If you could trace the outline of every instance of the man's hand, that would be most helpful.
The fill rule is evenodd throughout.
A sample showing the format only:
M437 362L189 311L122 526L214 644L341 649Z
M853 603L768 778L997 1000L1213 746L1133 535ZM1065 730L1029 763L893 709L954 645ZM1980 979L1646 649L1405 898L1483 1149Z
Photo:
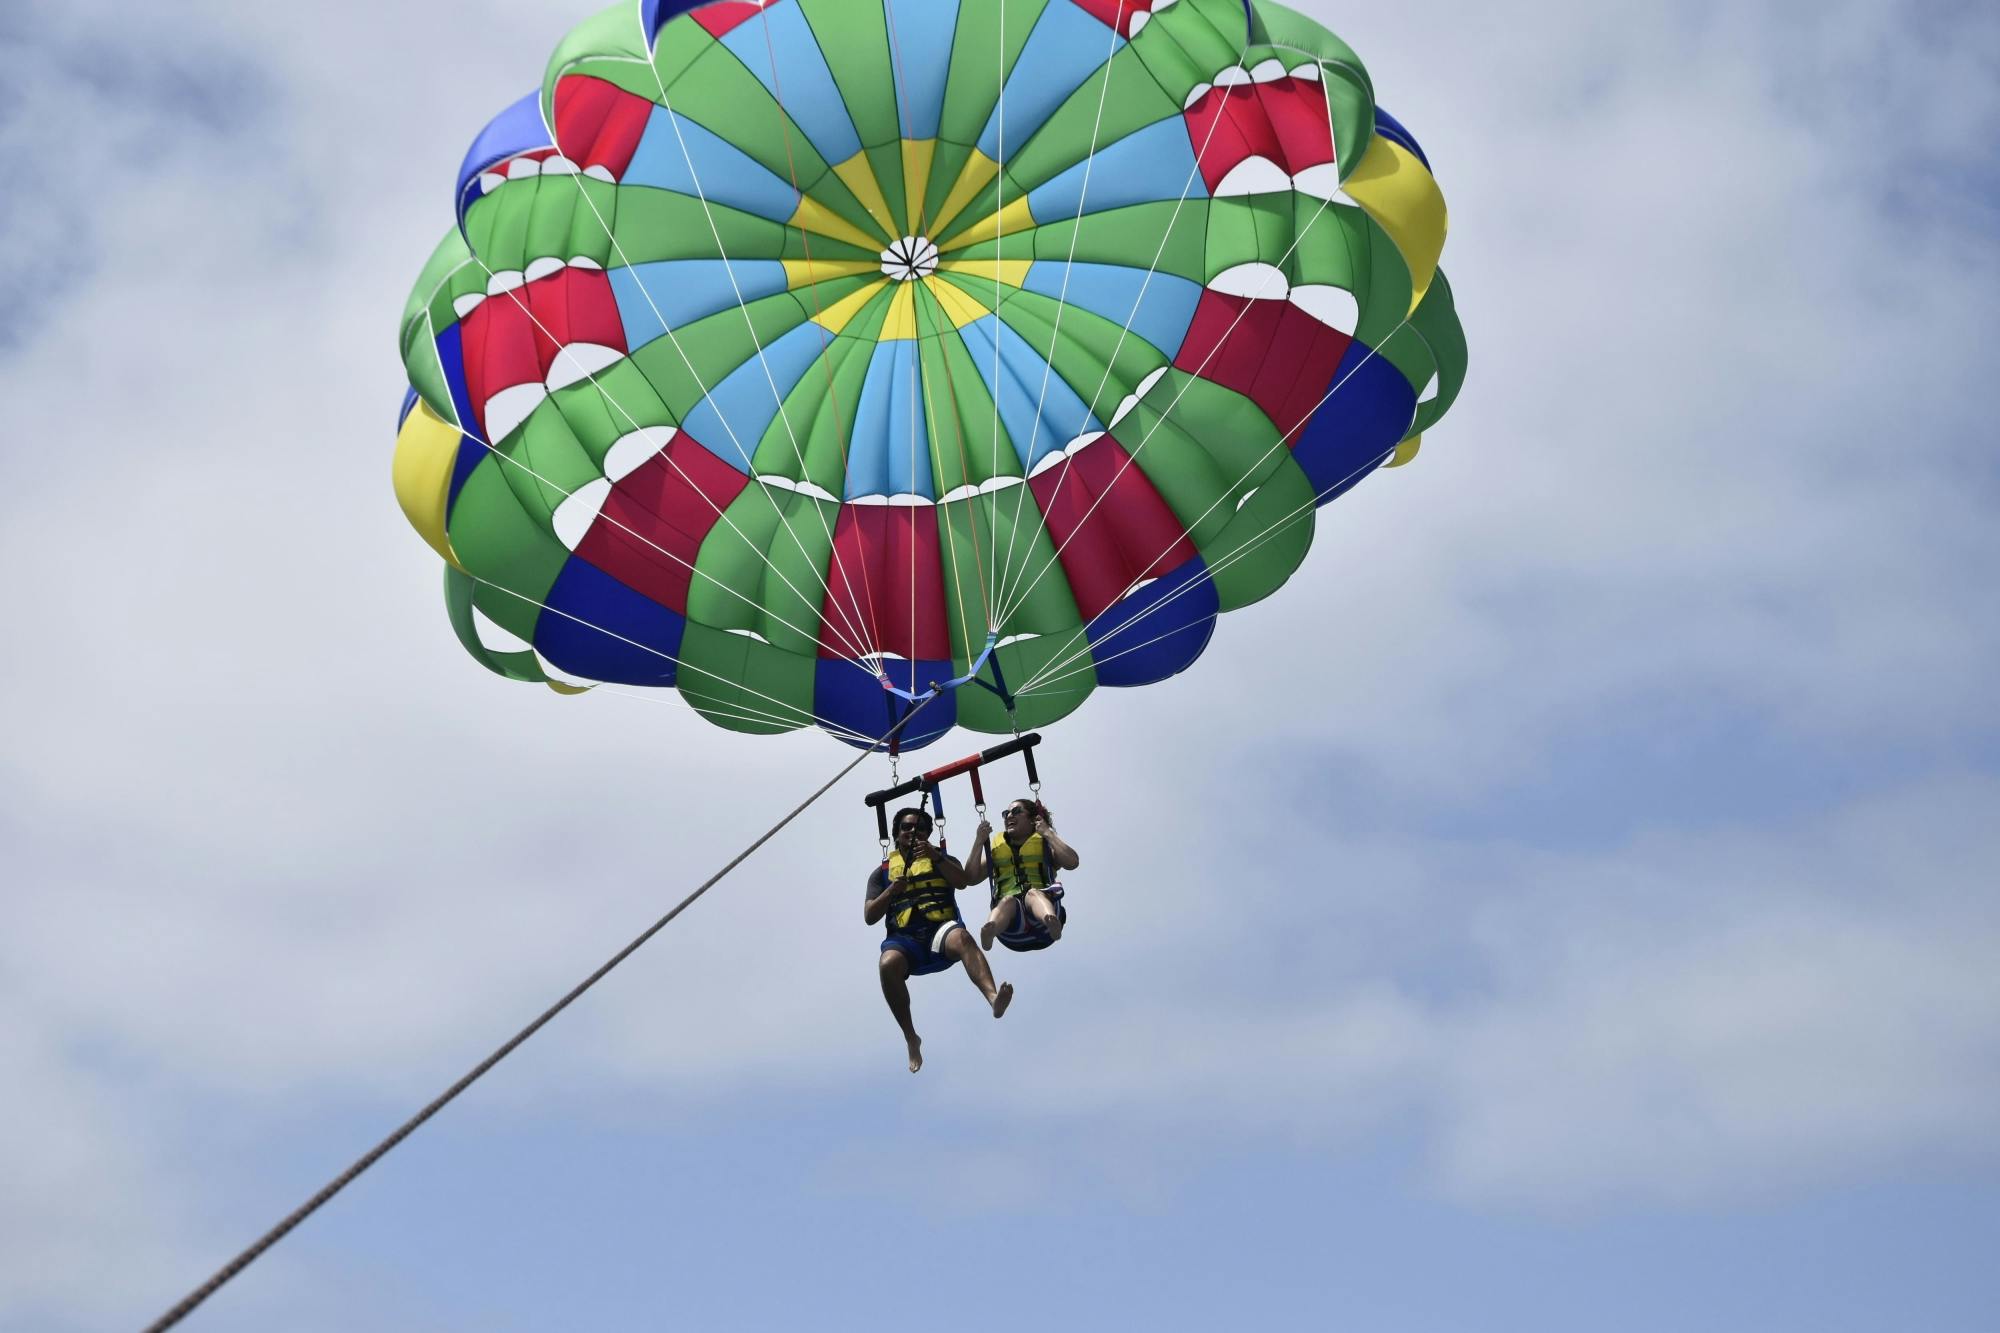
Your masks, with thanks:
M990 821L982 818L975 830L975 836L978 842L982 844L989 842L993 831Z

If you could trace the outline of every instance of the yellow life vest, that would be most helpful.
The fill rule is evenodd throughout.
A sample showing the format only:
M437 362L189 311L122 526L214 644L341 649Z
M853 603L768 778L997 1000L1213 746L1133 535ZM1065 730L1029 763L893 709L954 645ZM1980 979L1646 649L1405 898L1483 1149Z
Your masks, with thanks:
M1031 888L1046 889L1052 881L1052 864L1045 841L1040 833L1029 834L1017 850L1009 843L1004 833L994 833L988 850L993 867L992 903L996 904L1003 899L1020 894Z
M887 913L887 928L892 933L906 933L927 925L936 926L959 918L954 890L926 854L907 862L902 852L898 850L891 853L884 867L890 881L904 880L902 891L891 901Z

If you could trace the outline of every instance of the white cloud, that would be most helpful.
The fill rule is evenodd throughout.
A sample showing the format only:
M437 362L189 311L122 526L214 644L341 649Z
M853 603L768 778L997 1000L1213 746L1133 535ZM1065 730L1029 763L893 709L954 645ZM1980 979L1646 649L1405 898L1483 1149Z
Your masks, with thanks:
M1273 1136L1338 1148L1405 1123L1426 1126L1424 1153L1442 1190L1490 1203L1571 1208L1619 1202L1728 1202L1929 1159L1990 1163L2000 1146L1991 1111L1999 1101L2000 996L1989 983L2000 918L1989 884L1998 787L1982 780L1955 782L1780 828L1644 836L1605 851L1564 856L1497 843L1463 848L1335 829L1328 877L1243 896L1244 924L1122 951L1114 973L1158 982L1102 995L1065 976L1056 1040L1013 1052L959 1090L964 1100L1022 1124L1077 1123L1165 1143L1203 1135L1220 1155ZM1190 914L1237 890L1227 878L1215 885L1153 881L1152 912ZM1237 993L1175 984L1203 945L1239 974ZM1088 933L1104 909L1094 898L1079 901L1078 924L1094 956L1105 951Z
M994 1108L1088 1127L1071 1142L1118 1191L1147 1192L1175 1134L1244 1130L1335 1151L1415 1126L1442 1190L1511 1207L1727 1199L1889 1170L1916 1155L1990 1159L1995 1032L1990 784L1952 773L1993 730L1992 500L1980 395L1994 332L1985 158L1997 117L1990 14L1942 34L1898 7L1843 4L1803 24L1667 8L1459 17L1391 8L1336 16L1442 173L1456 224L1447 257L1474 347L1468 394L1413 468L1373 480L1329 510L1296 587L1226 621L1195 672L1150 691L1104 693L1050 742L1051 801L1087 849L1071 943L1045 959L1004 960L1022 999L997 1028L955 977L917 991L932 1062L914 1091L974 1126ZM0 1158L9 1204L0 1305L90 1312L151 1302L242 1228L198 1202L232 1187L178 1172L172 1113L145 1130L131 1099L218 1106L249 1133L298 1105L419 1102L699 879L841 756L815 738L746 744L661 707L510 687L463 661L436 602L434 558L403 526L388 491L396 313L448 214L448 178L470 133L532 82L564 20L528 4L386 20L377 6L296 14L211 5L176 23L266 78L250 131L197 131L50 63L3 151L47 151L17 128L63 117L90 128L40 188L55 210L0 215L10 253L50 250L50 220L88 210L88 260L0 369L9 426L0 543L11 651L0 658L12 919L0 942L9 1005L0 1066L31 1088ZM874 1082L900 1065L854 899L872 837L846 790L680 922L478 1095L546 1107L574 1084L714 1105ZM1796 800L1782 823L1753 803L1723 832L1632 809L1588 839L1548 818L1501 838L1453 831L1526 785L1571 783L1564 746L1649 715L1746 728L1808 755L1838 754L1905 799ZM89 1259L126 1255L116 1283ZM1602 791L1553 793L1601 811Z

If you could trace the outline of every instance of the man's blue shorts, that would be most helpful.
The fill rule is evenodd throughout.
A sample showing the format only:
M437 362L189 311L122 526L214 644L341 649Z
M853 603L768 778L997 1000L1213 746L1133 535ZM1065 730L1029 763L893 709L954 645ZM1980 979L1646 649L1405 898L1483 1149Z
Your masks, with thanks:
M964 928L962 921L954 920L942 924L934 932L927 935L890 934L882 942L880 951L898 950L908 958L910 975L926 975L943 971L955 965L958 960L943 952L943 946L951 931Z

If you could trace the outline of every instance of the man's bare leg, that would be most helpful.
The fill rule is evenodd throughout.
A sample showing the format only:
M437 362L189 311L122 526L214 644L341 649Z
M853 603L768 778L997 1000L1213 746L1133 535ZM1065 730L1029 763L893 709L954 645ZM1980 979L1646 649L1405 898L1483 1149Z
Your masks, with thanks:
M1043 889L1031 888L1025 891L1026 909L1047 932L1052 941L1061 939L1063 924L1054 901Z
M984 952L978 948L969 931L961 928L952 931L945 941L943 952L961 962L967 975L989 1004L996 1019L1003 1016L1012 999L1014 989L1011 983L996 984Z
M905 1039L910 1073L919 1072L922 1066L921 1041L912 1023L907 982L909 967L907 956L899 949L886 949L881 952L878 970L883 995Z

